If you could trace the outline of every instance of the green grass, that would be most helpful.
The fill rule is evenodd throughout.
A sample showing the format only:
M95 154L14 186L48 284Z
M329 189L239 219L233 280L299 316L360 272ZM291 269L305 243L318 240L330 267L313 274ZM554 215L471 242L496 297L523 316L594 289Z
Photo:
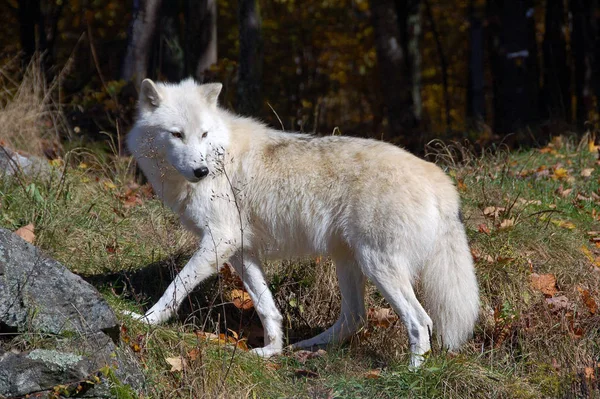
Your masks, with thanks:
M222 277L204 282L181 310L181 319L151 329L122 315L124 344L134 348L149 380L149 397L233 397L268 398L291 397L388 398L408 397L509 398L581 397L600 398L600 314L592 314L581 293L584 289L600 304L600 249L590 241L589 231L600 231L600 165L588 146L556 141L555 146L542 151L499 152L479 157L469 156L462 164L443 164L458 184L463 199L465 222L475 259L482 300L481 315L473 338L459 354L447 353L436 347L420 371L409 371L406 333L399 321L387 327L368 325L347 345L330 349L322 356L304 361L292 353L269 360L259 359L231 345L224 345L196 336L195 331L223 333L229 328L254 342L261 325L251 311L241 314L226 297L234 285ZM140 310L165 288L170 274L183 265L194 247L195 239L180 227L175 217L143 189L134 185L130 159L112 157L104 153L73 150L67 160L67 166L57 165L52 179L20 178L0 180L0 226L14 230L33 221L36 228L36 244L70 268L94 282L114 309ZM339 302L334 270L326 258L270 263L266 269L277 302L283 314L285 334L290 341L305 338L328 327L337 317ZM543 294L531 286L531 273L556 275L558 295L569 301L565 309L550 308ZM153 263L158 274L150 275L144 291L136 293L135 272ZM43 345L43 339L18 339L2 345L30 348ZM385 301L369 286L368 307L387 307ZM182 357L188 362L182 371L173 371L166 359ZM497 217L483 215L488 207L504 208ZM594 168L590 176L581 176L586 168ZM508 218L513 226L504 227Z

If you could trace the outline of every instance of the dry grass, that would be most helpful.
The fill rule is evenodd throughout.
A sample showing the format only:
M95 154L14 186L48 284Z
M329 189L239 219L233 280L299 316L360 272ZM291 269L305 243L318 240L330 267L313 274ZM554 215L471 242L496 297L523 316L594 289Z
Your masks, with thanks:
M53 156L60 151L60 137L67 132L67 126L60 108L60 104L56 102L57 94L59 89L58 81L47 82L40 64L40 57L35 55L26 69L21 79L17 82L11 79L12 72L18 63L16 59L0 68L0 78L3 84L0 93L0 140L13 149L40 156L49 155Z

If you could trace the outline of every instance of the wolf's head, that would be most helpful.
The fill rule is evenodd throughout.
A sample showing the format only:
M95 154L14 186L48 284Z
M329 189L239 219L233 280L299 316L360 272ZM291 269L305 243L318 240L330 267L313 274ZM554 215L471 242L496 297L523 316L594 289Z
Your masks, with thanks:
M141 85L138 109L138 118L134 128L135 134L130 135L128 144L135 156L149 156L158 158L171 166L188 181L197 182L217 170L225 149L229 142L229 135L217 109L217 98L223 86L219 83L197 85L191 78L175 85L158 83L157 84L146 78Z

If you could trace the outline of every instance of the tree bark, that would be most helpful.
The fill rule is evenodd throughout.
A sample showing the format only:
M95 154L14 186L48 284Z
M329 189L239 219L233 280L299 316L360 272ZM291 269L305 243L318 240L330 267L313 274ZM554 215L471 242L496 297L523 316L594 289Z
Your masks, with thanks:
M406 46L401 45L406 42L400 32L400 25L397 13L397 4L391 0L371 0L370 5L372 14L379 72L381 77L381 88L388 115L389 133L386 138L391 141L402 143L411 149L416 148L416 141L413 135L418 122L415 112L411 80L411 73L408 66Z
M510 139L514 142L525 143L530 142L530 137L524 132L525 128L537 123L538 76L536 54L535 30L533 16L533 8L529 1L521 0L489 0L488 7L491 33L492 53L492 71L494 79L494 125L496 133L505 134L520 133Z
M590 93L591 79L591 61L593 49L591 45L592 40L590 27L593 11L591 7L593 3L589 0L570 0L570 10L572 17L572 47L574 62L574 66L576 106L576 118L577 128L580 133L583 132L585 123L589 115L589 106L591 103Z
M468 12L468 18L470 23L469 38L470 42L469 47L468 81L467 100L467 119L471 127L475 127L478 122L484 121L486 116L485 101L485 80L484 57L484 31L481 12L475 5L475 0L470 0Z
M137 87L147 75L148 71L148 65L152 41L156 27L157 15L161 2L160 0L134 0L134 16L132 25L130 38L125 57L121 76L123 80L132 81Z
M262 78L262 64L263 60L261 30L261 20L256 0L240 0L238 13L240 30L240 53L239 76L237 94L237 109L240 113L251 116L257 116L262 108L261 90Z
M571 108L570 85L571 76L568 63L566 45L566 16L563 1L550 0L546 0L545 33L543 43L543 61L544 65L543 80L543 103L544 117L548 119L557 119L571 122Z
M205 78L205 73L212 65L217 63L217 4L216 0L185 0L185 11L185 69L186 75L194 75L199 82L203 82Z

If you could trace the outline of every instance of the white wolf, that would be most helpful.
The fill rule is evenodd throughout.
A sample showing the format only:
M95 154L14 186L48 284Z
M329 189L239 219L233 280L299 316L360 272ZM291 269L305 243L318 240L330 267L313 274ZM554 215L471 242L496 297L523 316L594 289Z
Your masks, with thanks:
M464 228L459 218L459 197L450 179L436 166L392 145L373 140L335 136L321 137L272 130L252 119L234 115L218 106L217 101L222 85L217 83L198 85L191 79L172 85L143 80L141 87L138 119L127 139L129 148L157 194L180 218L183 224L200 237L200 246L157 303L142 318L152 324L164 322L173 315L189 292L229 260L242 279L265 329L265 347L253 350L263 356L278 354L283 350L282 319L267 285L261 265L261 260L320 254L329 254L335 263L342 298L341 315L332 327L313 338L294 344L295 348L319 346L348 339L366 320L364 298L366 278L372 282L402 319L409 334L412 366L418 366L430 348L431 328L435 330L445 346L452 349L459 347L471 335L479 310L478 286ZM416 298L413 285L419 278L430 317Z

